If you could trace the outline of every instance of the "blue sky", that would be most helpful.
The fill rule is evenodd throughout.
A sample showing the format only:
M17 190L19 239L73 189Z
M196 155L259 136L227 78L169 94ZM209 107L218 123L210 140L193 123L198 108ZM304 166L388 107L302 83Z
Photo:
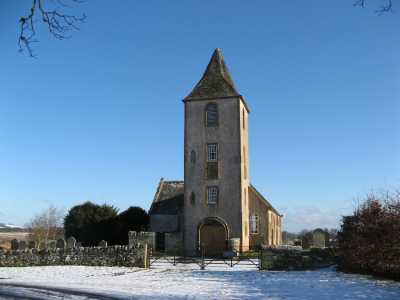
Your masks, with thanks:
M67 209L86 200L112 204L123 210L132 205L138 205L148 209L160 178L183 179L183 99L201 77L214 48L221 48L238 89L246 98L252 110L250 117L250 167L252 183L284 214L286 228L293 231L316 226L336 226L341 215L351 211L357 198L372 190L391 189L400 186L400 34L400 7L395 8L399 12L378 17L373 11L380 1L374 1L365 9L355 8L348 0L328 1L233 1L122 1L87 1L73 9L74 13L86 13L87 21L69 40L59 41L51 39L43 26L38 30L40 42L35 45L37 60L17 52L18 18L28 10L29 1L0 1L0 221L23 224L33 215L51 204Z

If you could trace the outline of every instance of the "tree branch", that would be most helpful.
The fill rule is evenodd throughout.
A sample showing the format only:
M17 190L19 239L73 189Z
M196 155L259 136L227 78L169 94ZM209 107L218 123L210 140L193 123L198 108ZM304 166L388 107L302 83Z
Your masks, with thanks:
M41 18L41 21L48 26L47 27L50 33L54 38L62 40L71 37L67 34L72 30L79 30L77 24L85 21L86 17L84 14L79 17L63 13L59 8L47 9L44 5L44 0L32 0L32 5L27 15L20 18L19 22L20 26L18 44L20 52L26 50L31 57L35 57L32 47L32 43L38 42L35 38L36 34L36 16ZM68 5L60 0L53 0L52 2L63 7L68 7ZM78 0L68 0L77 3L81 3L84 1Z
M382 0L383 4L376 10L374 11L379 15L381 15L389 12L393 12L393 0ZM366 7L367 1L368 0L355 0L353 3L354 6L358 6L364 8Z

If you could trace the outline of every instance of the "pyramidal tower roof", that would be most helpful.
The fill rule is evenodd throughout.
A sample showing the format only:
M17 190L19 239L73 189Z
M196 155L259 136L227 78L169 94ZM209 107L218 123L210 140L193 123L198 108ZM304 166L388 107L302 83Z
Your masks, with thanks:
M201 79L197 84L189 95L184 99L186 100L206 98L215 98L240 96L236 88L232 79L229 71L224 61L223 56L221 51L218 47L214 52L208 65L206 70L203 75Z

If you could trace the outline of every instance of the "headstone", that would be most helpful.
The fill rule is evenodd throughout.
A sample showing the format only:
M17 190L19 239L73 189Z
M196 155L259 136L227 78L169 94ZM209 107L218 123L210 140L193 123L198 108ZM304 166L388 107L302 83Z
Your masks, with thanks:
M24 241L19 241L19 247L18 245L19 250L26 250L27 246L27 243Z
M66 245L67 249L74 249L76 246L76 239L73 237L69 237L66 242Z
M155 236L156 238L155 232L139 232L136 237L137 237L137 246L142 247L146 244L153 249L155 248Z
M53 240L49 240L47 243L47 249L56 249L57 243L57 241Z
M36 242L34 241L29 241L28 246L29 249L36 249Z
M11 250L15 250L14 251L19 249L19 244L18 240L14 239L12 240L11 241Z
M98 246L102 248L106 248L108 244L107 245L107 241L103 240L101 240L98 245Z
M326 246L326 233L321 229L317 229L313 231L313 241L312 246L316 248L325 248Z
M239 252L240 250L240 238L232 238L228 240L228 249L235 252Z
M56 248L60 249L64 249L66 245L66 243L64 239L58 239L56 243Z
M130 249L138 247L137 246L137 232L135 231L129 231L128 233L129 243L128 245Z

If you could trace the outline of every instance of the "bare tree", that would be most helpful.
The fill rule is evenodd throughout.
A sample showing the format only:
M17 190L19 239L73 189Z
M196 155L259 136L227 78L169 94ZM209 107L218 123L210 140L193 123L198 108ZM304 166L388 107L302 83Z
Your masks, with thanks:
M40 248L45 248L49 240L55 240L64 237L63 229L63 225L64 211L53 206L49 206L49 207L33 217L30 222L26 226L30 232L30 239L36 242L36 245Z
M35 57L31 44L37 42L36 37L36 27L38 19L47 27L50 34L57 39L62 40L70 37L69 32L72 30L79 30L78 23L84 22L86 18L84 14L81 16L70 15L65 13L64 10L69 7L63 0L52 0L50 5L49 1L41 0L33 0L28 13L19 19L20 27L18 43L20 52L26 50L31 57ZM84 2L81 0L64 0L76 3Z
M374 11L379 15L390 12L393 12L393 0L383 0L379 1L382 3L379 7L379 8ZM369 4L370 0L357 0L355 1L354 2L354 6L358 6L364 8L367 6L367 1Z

